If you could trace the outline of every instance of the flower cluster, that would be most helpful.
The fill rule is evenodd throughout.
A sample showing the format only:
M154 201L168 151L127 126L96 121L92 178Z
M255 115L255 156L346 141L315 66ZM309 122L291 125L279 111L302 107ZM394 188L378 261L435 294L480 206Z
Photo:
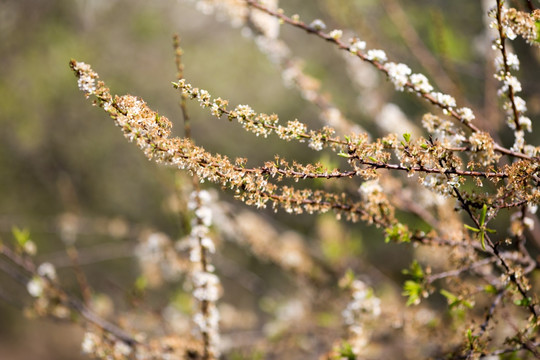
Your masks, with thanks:
M490 15L496 19L491 23L491 27L498 30L498 36L494 42L493 49L501 52L495 59L496 74L494 75L502 84L497 93L503 101L503 107L507 115L506 119L509 127L514 130L515 141L512 150L516 152L524 152L525 145L524 136L524 130L532 132L532 123L530 119L523 114L527 111L525 100L515 94L522 92L522 86L519 80L515 76L511 74L510 70L519 70L520 63L517 55L511 52L505 42L505 39L513 40L517 37L515 31L519 32L530 42L531 30L534 34L533 40L536 38L536 26L529 15L505 7L501 0L498 4L496 9L490 12ZM540 12L537 12L538 18L540 20Z
M387 74L390 80L398 91L403 91L405 86L409 80L409 76L412 72L408 66L404 64L397 64L393 62L389 62L384 65L386 70L387 70ZM418 77L415 78L418 80Z
M196 191L192 193L188 204L188 208L193 211L195 216L192 223L192 227L188 242L190 252L191 270L190 274L193 287L193 296L197 302L198 310L193 316L193 321L197 326L202 336L204 344L204 349L208 357L213 359L219 357L219 314L216 303L220 296L221 292L220 281L218 277L213 273L214 269L209 260L210 254L215 253L215 246L213 241L209 236L209 228L212 223L212 211L209 205L212 200L210 194L204 190Z
M347 339L351 346L354 355L361 356L363 348L369 343L369 334L364 325L373 321L380 316L381 312L380 301L373 293L372 289L368 288L366 284L359 280L353 280L348 287L352 295L352 299L347 305L342 313L343 319L347 327L348 335Z
M78 85L79 89L85 93L87 97L93 94L96 90L96 82L97 74L92 71L89 65L82 62L77 64L77 71L81 72L82 76L79 77L78 81Z
M517 35L522 36L530 45L539 46L540 42L538 40L540 37L537 23L540 22L540 9L535 10L531 14L516 10L515 8L509 8L503 7L501 10L502 25L504 28L506 37L513 41Z

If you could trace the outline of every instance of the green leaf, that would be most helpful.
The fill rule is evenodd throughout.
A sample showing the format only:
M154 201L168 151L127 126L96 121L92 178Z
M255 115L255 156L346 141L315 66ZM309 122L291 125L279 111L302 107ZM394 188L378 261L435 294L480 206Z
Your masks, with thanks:
M451 306L459 300L457 296L444 289L441 289L440 292L447 300L450 306Z
M404 285L404 290L401 294L408 297L407 303L406 301L406 306L411 306L409 305L417 304L420 302L422 291L422 285L416 282L411 280L407 280Z
M480 232L481 230L470 226L466 224L463 224L465 225L463 226L469 230L476 232Z
M420 264L415 260L414 260L410 266L409 269L406 269L402 271L403 274L411 276L415 282L419 282L423 281L424 277L425 277L424 272Z
M395 241L401 243L406 243L410 242L410 234L406 226L400 223L398 223L390 227L385 229L386 236L385 238L385 242L387 243L391 241Z
M486 250L485 243L485 232L483 228L481 232L480 231L480 235L481 245L483 250Z
M472 330L470 329L468 329L466 333L467 338L470 345L473 345L478 338L478 336L472 334Z
M487 206L485 203L482 208L482 211L480 217L480 224L482 227L485 223L485 220L487 212Z
M405 133L404 132L403 137L407 143L409 143L411 138L411 134L409 133Z
M339 351L341 358L343 358L349 360L354 360L356 359L356 355L355 355L351 345L349 343L345 342L343 342L341 346Z
M444 289L441 289L440 292L447 300L450 308L453 308L462 305L470 309L474 306L469 302L463 299L461 299L457 296Z
M342 157L349 158L349 155L343 152L341 152L337 154L338 156Z
M19 246L24 247L26 243L30 240L30 233L28 229L24 228L25 229L21 229L19 228L14 226L12 229L12 233L16 241Z
M378 160L371 156L367 157L372 161L376 163L378 163Z
M472 334L472 330L470 329L468 329L466 333L468 341L470 342L468 343L472 343L473 338Z

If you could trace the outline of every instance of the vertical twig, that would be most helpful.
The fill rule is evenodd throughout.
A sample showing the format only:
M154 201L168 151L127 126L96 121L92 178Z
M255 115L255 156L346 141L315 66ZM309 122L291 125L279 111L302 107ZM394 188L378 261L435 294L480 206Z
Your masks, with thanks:
M182 58L183 52L180 46L180 38L178 34L173 35L173 44L175 52L175 62L177 69L177 80L180 80L184 78L184 66L182 62ZM186 95L182 94L180 101L180 106L182 114L184 127L184 133L186 138L191 139L191 120L187 110L186 99ZM203 352L203 360L210 360L215 358L214 354L211 348L211 341L209 332L205 329L201 329L201 333L203 338L203 343L204 347ZM206 249L202 243L202 238L198 237L198 243L201 259L202 272L209 272L207 253ZM200 310L206 320L210 317L209 300L202 300L200 303ZM197 194L201 191L198 177L194 173L192 180L194 190ZM195 200L199 207L201 204L200 199L197 195ZM197 217L197 225L203 225L201 220Z

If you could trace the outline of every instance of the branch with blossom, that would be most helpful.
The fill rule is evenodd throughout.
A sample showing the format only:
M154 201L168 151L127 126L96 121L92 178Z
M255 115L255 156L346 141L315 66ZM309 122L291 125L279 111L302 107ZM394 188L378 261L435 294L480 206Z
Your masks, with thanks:
M16 252L0 244L0 254L11 262L0 262L0 270L21 281L35 300L34 309L38 315L64 317L72 310L84 317L83 351L97 358L191 358L214 359L238 355L237 351L249 349L245 359L260 356L291 358L293 350L330 360L370 358L477 358L513 353L524 358L538 357L539 300L537 275L540 238L531 231L540 199L540 147L525 142L525 130L533 132L525 100L517 95L523 88L516 75L521 63L510 42L519 36L537 47L539 11L521 12L495 0L490 15L494 32L495 78L500 81L501 111L514 135L514 143L510 148L468 107L460 105L453 95L437 91L426 76L403 63L392 61L384 50L369 47L359 35L343 41L345 30L328 30L323 20L301 21L299 15L286 16L276 0L198 0L196 7L204 13L214 12L253 37L258 48L277 66L286 86L293 84L302 97L317 108L325 125L319 130L308 128L308 121L280 119L276 114L259 113L247 104L230 107L227 101L185 80L178 37L174 39L178 77L173 85L180 95L185 137L172 137L172 122L149 107L143 99L132 95L114 95L88 63L70 61L81 92L107 113L129 142L135 143L148 159L192 176L192 185L176 186L184 204L175 211L182 219L182 238L178 241L159 231L143 235L135 252L143 272L137 290L171 281L188 280L174 285L177 293L189 292L191 315L180 314L171 300L160 320L177 329L189 323L189 329L150 340L127 326L119 327L92 314L92 294L87 290L84 305L61 288L53 266L46 263L38 267L17 251L31 253L33 244L22 239ZM348 61L362 63L388 80L394 91L415 94L430 111L404 130L397 119L377 126L385 132L376 139L346 117L322 90L317 80L302 70L295 49L279 36L281 23L303 31L345 53ZM238 123L250 136L299 143L314 160L300 162L281 153L257 166L247 166L248 158L232 158L204 150L192 136L187 108L190 99L219 119ZM241 246L249 255L294 280L275 296L256 298L262 316L242 313L227 303L227 275L258 295L274 284L241 265L224 260L219 235ZM278 231L264 216L253 212L267 208L295 215L306 214L317 216L318 238ZM216 186L255 210L224 210L205 187ZM370 258L373 236L398 249L399 256L382 254ZM379 263L401 263L406 255L410 266L403 270L404 286ZM256 322L265 323L236 337L227 330L228 323ZM380 106L388 118L404 116L399 106ZM89 288L74 254L72 258L83 290ZM361 221L377 229L361 228L361 235L352 236ZM322 153L333 161L314 158Z

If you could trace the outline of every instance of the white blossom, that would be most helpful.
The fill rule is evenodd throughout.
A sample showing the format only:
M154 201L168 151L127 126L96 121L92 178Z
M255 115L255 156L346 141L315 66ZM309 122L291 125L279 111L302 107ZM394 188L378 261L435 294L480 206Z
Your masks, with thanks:
M46 263L42 263L37 269L37 272L40 276L45 277L51 280L55 280L57 276L56 273L55 267L50 263L48 262L44 262Z
M342 37L343 33L343 31L338 29L333 29L329 34L330 37L336 40L340 39Z
M518 121L519 125L523 128L527 130L528 132L532 132L532 123L531 119L525 116L519 116Z
M205 206L201 206L195 210L195 214L197 218L201 221L202 224L206 226L210 226L212 223L212 211L209 207Z
M354 54L355 54L359 51L365 50L366 46L366 42L364 41L359 40L355 39L351 44L349 48L349 51Z
M370 194L378 192L382 192L383 190L381 186L378 182L378 180L369 180L371 181L366 181L360 186L359 191L364 197L368 197Z
M376 49L372 49L367 51L366 58L371 61L376 61L382 63L386 62L387 61L387 57L386 53L382 50Z
M514 96L514 103L518 112L523 113L527 111L527 107L526 103L524 99L518 96ZM511 112L512 110L511 103L509 103L510 107L508 109L505 107L506 110Z
M90 354L94 353L100 341L99 337L95 334L90 332L85 332L83 340L81 346L82 352L85 354Z
M43 280L39 277L35 276L27 283L27 290L30 295L34 297L39 297L43 294L44 288L44 284Z
M422 74L413 74L410 76L410 80L415 90L424 93L429 93L434 90L433 89L433 88L429 83L428 79Z
M456 105L456 101L452 96L438 92L434 92L430 94L435 98L435 99L438 103L445 107L455 107Z
M311 28L317 31L325 30L326 29L326 25L323 21L319 19L314 19L309 26Z
M460 108L456 111L461 117L465 122L470 122L474 120L475 118L475 116L473 112L470 108L464 107L462 108Z
M393 62L385 63L385 68L387 72L389 79L394 85L396 90L403 91L404 87L408 81L408 77L412 72L410 68L406 65L401 63L397 64Z

